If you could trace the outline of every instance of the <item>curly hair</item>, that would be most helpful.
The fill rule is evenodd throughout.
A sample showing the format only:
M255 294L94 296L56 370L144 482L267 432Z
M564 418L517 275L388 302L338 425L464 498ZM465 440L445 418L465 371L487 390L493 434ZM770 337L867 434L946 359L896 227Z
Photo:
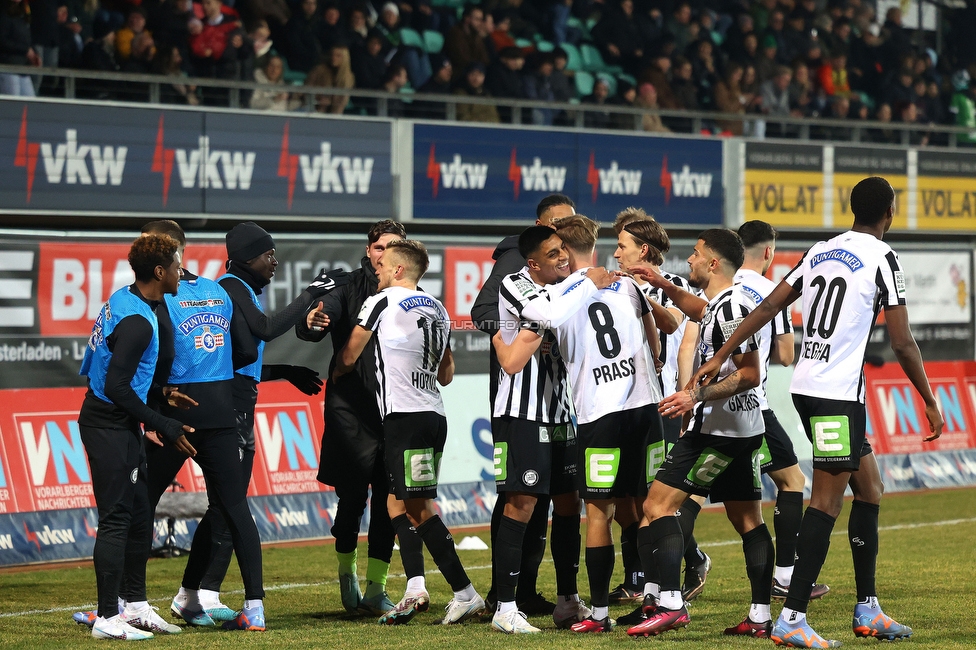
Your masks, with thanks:
M151 282L155 277L154 271L157 266L169 267L179 247L178 241L167 235L157 234L148 234L138 238L132 243L128 255L128 260L137 280L141 282Z

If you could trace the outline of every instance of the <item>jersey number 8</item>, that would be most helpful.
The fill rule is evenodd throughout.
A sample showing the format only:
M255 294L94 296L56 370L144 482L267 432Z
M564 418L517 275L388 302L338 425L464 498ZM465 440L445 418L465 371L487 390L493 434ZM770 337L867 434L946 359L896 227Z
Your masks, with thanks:
M605 303L595 302L589 306L588 311L590 321L596 334L596 341L602 356L608 359L614 358L621 352L621 345L619 337L614 327L614 322L611 311Z

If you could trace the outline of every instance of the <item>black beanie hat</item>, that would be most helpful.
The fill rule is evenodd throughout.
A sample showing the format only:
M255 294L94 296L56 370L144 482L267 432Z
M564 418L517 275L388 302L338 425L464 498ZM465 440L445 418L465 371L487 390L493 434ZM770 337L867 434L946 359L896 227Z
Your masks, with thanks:
M244 222L236 225L226 234L226 246L228 259L243 262L247 262L276 247L273 239L269 233L253 222Z

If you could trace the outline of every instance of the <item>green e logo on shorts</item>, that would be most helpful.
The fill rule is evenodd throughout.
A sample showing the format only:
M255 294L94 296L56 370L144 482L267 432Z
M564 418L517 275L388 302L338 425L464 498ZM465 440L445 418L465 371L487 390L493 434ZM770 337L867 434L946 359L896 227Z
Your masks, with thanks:
M493 457L493 474L496 481L503 482L507 480L507 461L508 443L504 442L498 442L494 444Z
M771 461L771 455L764 435L763 440L761 445L758 451L756 452L758 460L759 467Z
M761 489L762 485L761 480L761 468L764 458L769 458L768 447L766 450L766 457L763 456L763 447L765 447L765 438L762 447L754 452L752 458L752 464L754 484L755 488Z
M426 487L437 486L437 475L441 454L435 454L433 448L409 449L404 451L404 474L406 487Z
M614 485L619 465L620 453L620 448L586 448L585 455L586 484L588 488L610 488Z
M810 417L814 457L851 457L851 445L849 421L848 417L843 415Z
M646 482L649 483L653 481L657 472L664 460L665 456L665 449L666 445L665 441L661 440L648 445L646 449Z
M725 470L731 462L732 458L722 454L713 449L709 448L702 452L699 458L694 466L687 476L687 479L696 485L704 487L709 487Z

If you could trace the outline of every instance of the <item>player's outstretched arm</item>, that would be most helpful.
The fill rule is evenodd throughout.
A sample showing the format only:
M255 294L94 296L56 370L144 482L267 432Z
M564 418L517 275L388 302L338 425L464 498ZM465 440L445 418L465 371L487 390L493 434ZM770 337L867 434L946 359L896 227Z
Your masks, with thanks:
M776 335L773 339L771 346L771 360L781 366L788 367L793 363L795 356L795 342L794 335L791 331L791 333Z
M370 339L373 333L372 330L366 328L361 325L356 325L353 329L346 344L337 357L337 362L332 377L333 381L337 380L339 377L352 371L356 362L364 350Z
M695 358L695 354L698 347L698 340L700 329L700 325L696 322L690 320L686 327L681 341L679 345L677 359L677 373L676 386L680 387L684 386L688 383L694 372Z
M500 331L493 336L492 342L501 367L508 374L513 375L521 371L541 344L542 336L531 330L521 330L511 344L505 344Z
M707 307L707 301L679 287L664 277L648 264L640 263L628 268L628 271L647 280L652 286L662 289L681 311L694 321L700 321L703 316Z
M660 363L661 345L660 338L657 333L658 327L653 309L642 315L642 319L647 340L656 366ZM660 368L655 369L659 372Z
M536 299L525 302L520 314L521 319L537 323L548 329L554 329L565 323L571 317L594 295L597 290L608 287L617 278L602 267L595 267L588 270L584 279L575 285L568 285L563 289L565 282L555 285L561 290L554 290L552 286L548 287L549 291L549 299ZM574 287L570 291L569 286Z
M438 375L437 379L439 384L443 386L450 384L454 377L455 369L455 362L452 351L449 345L448 345L441 360L438 370Z
M759 352L755 350L743 354L733 355L732 360L737 369L716 383L682 390L664 399L659 406L659 412L663 415L673 418L691 411L698 402L719 400L723 400L735 395L746 391L759 385L761 376Z
M798 298L800 294L788 283L781 281L773 291L741 322L722 347L714 355L709 361L702 365L684 388L691 389L697 387L700 383L707 384L717 375L724 363L729 357L741 344L758 331L775 316Z
M944 419L940 412L925 371L921 355L910 329L907 306L903 305L885 307L885 317L890 340L890 345L900 365L925 403L925 411L929 424L931 435L925 437L923 441L931 441L940 437L944 424Z
M673 313L669 309L665 308L653 300L648 300L657 328L665 334L670 334L677 330L680 322Z

